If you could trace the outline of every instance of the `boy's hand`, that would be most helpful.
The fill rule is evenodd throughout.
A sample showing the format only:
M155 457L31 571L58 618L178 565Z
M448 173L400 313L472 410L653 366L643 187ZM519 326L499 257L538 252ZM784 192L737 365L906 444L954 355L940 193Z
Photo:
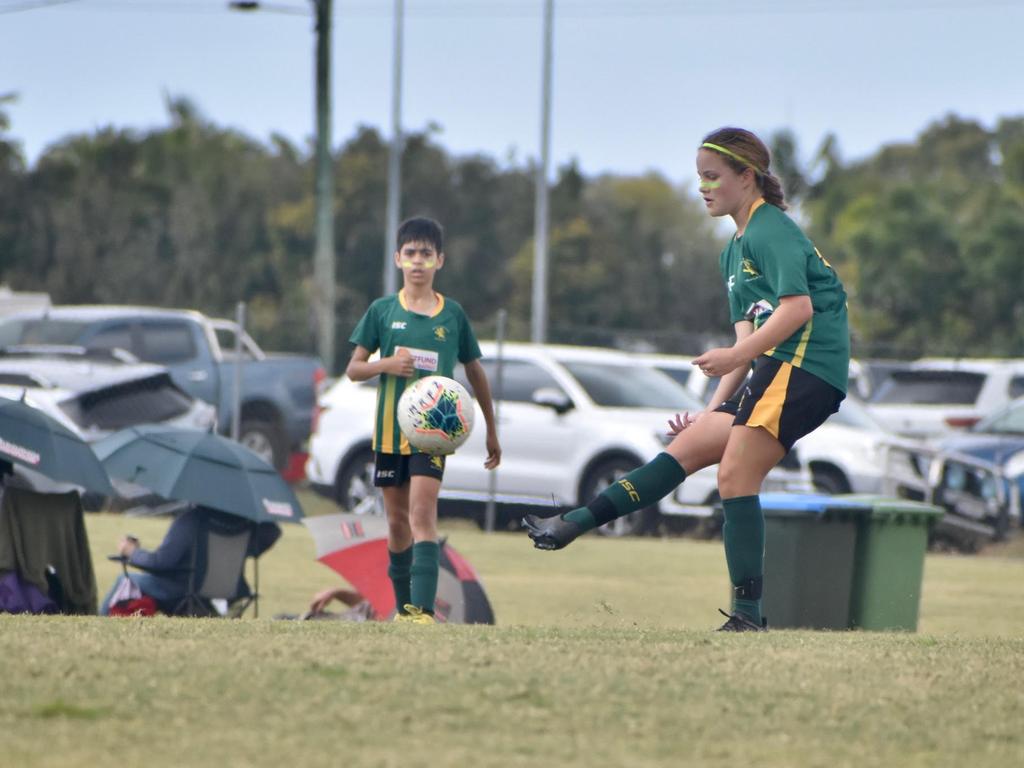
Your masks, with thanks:
M386 373L403 377L411 377L415 371L414 360L411 353L406 348L400 348L390 357L384 360Z
M488 455L484 465L487 470L495 469L500 463L502 451L498 440L497 435L489 432L486 439L486 446L488 451Z

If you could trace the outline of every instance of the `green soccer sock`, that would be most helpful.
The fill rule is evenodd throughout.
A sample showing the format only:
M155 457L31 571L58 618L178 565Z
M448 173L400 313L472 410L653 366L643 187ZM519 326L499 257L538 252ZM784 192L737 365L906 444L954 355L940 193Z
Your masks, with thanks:
M411 596L408 602L420 608L427 613L433 613L438 581L439 569L440 545L435 541L425 541L415 543L412 548L411 585Z
M564 518L579 525L583 530L589 530L643 508L653 505L670 493L685 480L686 472L676 459L663 451L645 465L634 470L606 488L586 506L565 513Z
M396 608L399 613L404 613L404 606L411 602L411 566L413 562L413 546L399 552L388 551L389 557L388 575L392 583L396 604Z
M723 539L730 580L733 587L733 612L741 612L758 624L762 622L761 605L761 587L764 565L765 529L764 519L758 495L723 499L724 516Z

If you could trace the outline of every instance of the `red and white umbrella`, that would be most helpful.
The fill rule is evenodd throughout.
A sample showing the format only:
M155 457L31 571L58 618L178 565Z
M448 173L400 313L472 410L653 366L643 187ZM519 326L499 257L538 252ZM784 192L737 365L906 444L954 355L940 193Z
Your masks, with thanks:
M395 601L391 582L388 576L387 525L384 517L340 513L329 515L307 517L302 520L312 534L316 548L317 559L338 573L370 603L378 620L386 620L395 612ZM437 596L435 602L435 616L440 622L494 624L494 614L479 577L468 561L446 541L442 539Z

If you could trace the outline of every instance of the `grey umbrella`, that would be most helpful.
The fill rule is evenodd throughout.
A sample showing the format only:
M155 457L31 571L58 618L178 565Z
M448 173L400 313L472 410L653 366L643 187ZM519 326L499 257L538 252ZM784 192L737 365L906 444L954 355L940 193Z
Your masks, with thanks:
M70 483L104 495L113 495L114 491L107 474L91 447L72 431L42 411L22 401L0 397L0 459L26 467L54 480Z
M151 490L164 498L200 504L258 522L298 522L303 516L301 507L290 486L273 467L241 444L215 434L196 430L156 425L139 425L122 430L96 443L94 448L110 476Z

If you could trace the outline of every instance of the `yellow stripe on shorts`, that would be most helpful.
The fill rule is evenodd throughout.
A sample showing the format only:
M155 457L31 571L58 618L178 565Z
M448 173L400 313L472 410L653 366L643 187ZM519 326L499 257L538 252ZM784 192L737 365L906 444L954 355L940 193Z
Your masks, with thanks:
M763 427L779 440L781 416L786 397L790 377L793 367L788 362L782 362L775 376L758 401L746 423L750 427Z
M379 451L385 453L394 453L394 410L396 384L394 377L387 377L382 392L382 407L380 414L382 421L382 427L380 431L381 445Z

